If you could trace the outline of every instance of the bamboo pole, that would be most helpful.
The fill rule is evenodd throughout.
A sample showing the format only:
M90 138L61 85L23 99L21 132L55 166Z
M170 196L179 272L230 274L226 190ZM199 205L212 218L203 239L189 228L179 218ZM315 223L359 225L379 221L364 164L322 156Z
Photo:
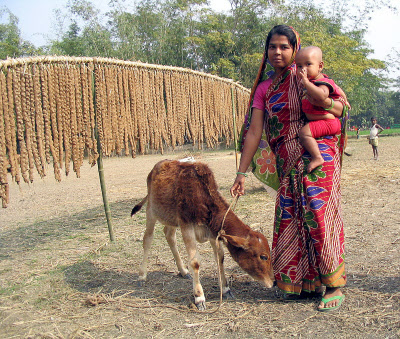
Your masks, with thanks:
M92 74L93 96L93 101L95 113L95 133L97 141L98 158L97 161L99 177L102 194L103 202L108 228L110 239L111 241L115 241L115 237L111 220L111 213L107 197L103 163L102 158L103 160L103 154L99 137L98 132L96 109L96 94L94 76L94 70Z

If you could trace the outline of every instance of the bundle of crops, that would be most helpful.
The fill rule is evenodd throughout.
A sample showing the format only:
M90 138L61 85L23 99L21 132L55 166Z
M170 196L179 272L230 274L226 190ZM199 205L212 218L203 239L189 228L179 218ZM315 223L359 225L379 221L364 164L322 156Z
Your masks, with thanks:
M228 146L238 131L233 131L233 107L237 107L236 113L237 126L241 126L246 109L249 93L247 89L229 80L187 69L100 58L38 57L34 58L8 59L0 62L0 195L4 208L9 203L8 174L18 184L22 181L29 183L33 181L35 170L44 178L48 165L52 163L55 179L60 182L62 168L68 176L71 165L78 178L85 156L91 165L95 164L99 155L97 143L98 138L102 154L107 156L144 154L149 150L163 151L165 146L174 148L189 141L200 146L204 143L209 147L215 147L223 138Z

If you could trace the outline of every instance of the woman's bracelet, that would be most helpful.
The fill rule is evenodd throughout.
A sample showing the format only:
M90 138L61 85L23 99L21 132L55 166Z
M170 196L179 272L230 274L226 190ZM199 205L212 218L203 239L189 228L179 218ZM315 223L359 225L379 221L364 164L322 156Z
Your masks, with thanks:
M246 176L244 177L248 177L248 174L247 173L239 172L240 171L236 172L237 176L239 174Z
M328 111L332 109L334 106L334 100L331 98L330 97L331 101L331 106L328 108L324 108L324 110Z

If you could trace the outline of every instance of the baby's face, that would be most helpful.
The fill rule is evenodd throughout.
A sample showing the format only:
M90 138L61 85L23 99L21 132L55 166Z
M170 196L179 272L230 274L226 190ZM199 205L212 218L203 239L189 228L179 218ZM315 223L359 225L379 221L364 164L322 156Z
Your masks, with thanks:
M295 61L297 68L297 73L298 77L301 71L305 69L307 72L307 78L311 80L316 78L320 73L322 70L322 66L320 58L315 53L308 51L303 51L301 50L297 53Z

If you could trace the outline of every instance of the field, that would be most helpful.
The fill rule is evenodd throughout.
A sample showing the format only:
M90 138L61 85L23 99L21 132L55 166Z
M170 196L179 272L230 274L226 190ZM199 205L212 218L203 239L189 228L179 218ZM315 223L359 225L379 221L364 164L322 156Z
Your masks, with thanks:
M372 160L372 151L365 138L349 139L348 150L352 155L344 158L342 177L343 207L345 223L348 284L344 291L346 299L340 310L329 313L316 312L317 298L298 301L285 301L278 290L263 288L244 274L227 254L226 269L235 299L223 303L218 310L219 298L218 279L211 248L208 244L200 245L201 261L201 277L207 300L207 311L201 314L192 306L191 281L179 277L171 254L160 226L156 230L149 267L148 281L144 287L137 287L137 272L142 253L141 242L145 225L144 210L130 219L130 210L146 193L145 178L155 163L163 158L177 159L189 154L210 165L215 174L222 194L231 202L228 191L234 179L235 157L231 150L196 152L174 152L167 155L148 155L135 158L109 158L104 160L106 183L116 241L110 242L105 219L97 168L85 164L81 170L81 178L63 177L61 184L55 181L49 168L47 177L42 180L37 176L33 184L11 184L9 208L0 210L0 338L185 338L189 337L250 338L302 337L307 338L400 338L400 172L400 136L380 137L380 160ZM261 230L271 240L274 202L254 178L248 178L247 195L240 198L235 211L241 219L255 229ZM186 253L180 244L184 258Z
M400 129L398 128L389 128L391 129L386 129L379 135L382 136L396 136L400 135ZM359 134L362 136L369 136L370 132L369 129L361 130ZM357 132L355 131L348 131L348 135L351 136L356 136Z

